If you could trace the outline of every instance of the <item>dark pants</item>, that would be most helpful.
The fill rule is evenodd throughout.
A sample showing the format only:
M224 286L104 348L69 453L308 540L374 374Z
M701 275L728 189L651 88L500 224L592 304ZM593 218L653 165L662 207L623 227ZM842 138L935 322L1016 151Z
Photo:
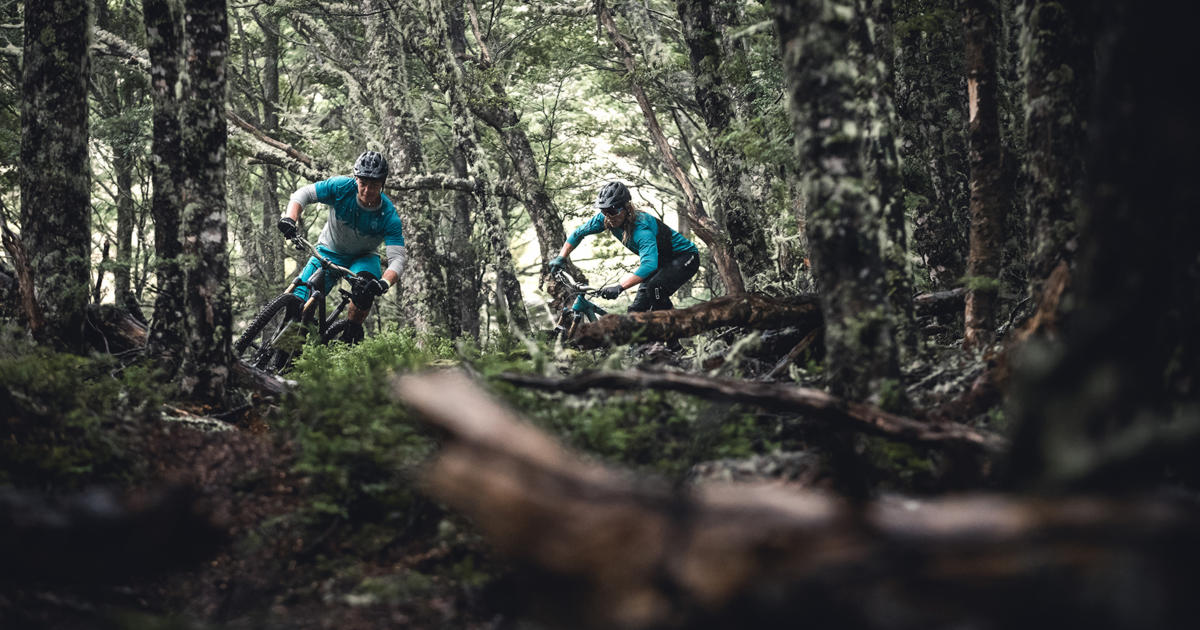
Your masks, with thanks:
M638 312L673 309L673 305L669 298L683 284L695 275L699 267L699 258L697 253L684 253L677 256L660 268L639 286L638 292L627 312Z

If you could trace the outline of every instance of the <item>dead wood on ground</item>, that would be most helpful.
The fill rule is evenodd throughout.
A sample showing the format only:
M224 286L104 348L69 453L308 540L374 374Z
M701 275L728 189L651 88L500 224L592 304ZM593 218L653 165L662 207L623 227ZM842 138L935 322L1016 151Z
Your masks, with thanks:
M824 494L750 485L705 485L681 491L655 478L639 477L589 462L562 447L458 373L397 377L394 391L421 419L448 434L444 448L423 474L426 491L472 518L494 545L523 567L528 609L567 627L630 628L858 627L863 628L988 627L1058 624L1110 628L1166 628L1193 617L1200 605L1188 592L1200 576L1200 516L1195 508L1156 500L1064 497L1042 499L995 495L964 496L934 500L886 499L855 505Z
M826 421L832 427L858 430L912 443L965 447L973 451L1000 453L1007 448L1007 440L1000 435L950 422L930 423L890 413L870 405L846 401L818 389L673 372L622 371L618 372L589 372L562 379L555 379L523 374L502 374L498 378L520 386L571 393L579 393L595 388L629 390L652 389L676 391L708 399L751 404L779 411L795 413Z
M125 310L108 305L98 307L93 306L89 308L87 335L90 344L98 350L112 354L119 354L138 351L146 346L147 326ZM278 397L287 392L286 382L275 376L257 369L236 358L231 365L231 371L235 384L269 397Z
M578 326L571 340L580 347L592 348L636 342L669 341L689 337L726 326L735 326L752 329L765 330L791 326L810 331L822 326L822 317L816 297L809 295L783 300L756 294L740 294L715 299L689 308L605 316L595 322Z

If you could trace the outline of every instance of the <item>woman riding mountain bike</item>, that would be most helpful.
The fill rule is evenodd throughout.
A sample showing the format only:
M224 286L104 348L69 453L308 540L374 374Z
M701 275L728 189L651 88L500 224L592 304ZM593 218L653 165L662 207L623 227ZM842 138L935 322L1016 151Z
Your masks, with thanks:
M629 190L622 182L614 181L606 184L600 191L595 205L599 211L593 218L572 232L558 255L547 263L551 274L566 267L567 258L586 236L607 230L625 246L640 257L640 266L617 283L600 289L597 295L605 299L614 300L624 291L634 286L640 286L629 312L672 309L671 296L699 270L699 255L696 245L654 217L637 209L632 202Z
M298 222L304 207L314 202L320 202L329 206L329 214L315 248L323 257L365 279L364 288L353 292L346 319L350 322L342 338L349 342L361 341L363 333L362 325L375 299L397 283L404 268L406 253L401 220L392 201L381 192L389 172L386 157L374 151L364 151L354 163L354 177L336 176L301 188L294 192L277 226L286 239L294 239L298 232ZM301 273L299 285L292 292L303 301L308 297L310 277L322 267L321 261L314 255ZM323 290L327 296L342 273L325 273ZM380 244L384 244L388 262L386 270L382 269L380 259L376 252Z

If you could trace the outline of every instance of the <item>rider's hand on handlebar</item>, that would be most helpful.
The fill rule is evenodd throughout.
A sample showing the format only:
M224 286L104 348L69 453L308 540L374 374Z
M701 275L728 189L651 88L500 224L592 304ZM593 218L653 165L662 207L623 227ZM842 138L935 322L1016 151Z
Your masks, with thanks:
M390 287L389 283L386 280L374 278L368 281L366 287L373 295L378 296L384 294Z
M616 299L625 289L619 284L614 284L601 289L596 293L599 297L610 300Z
M565 269L566 265L566 259L562 256L556 256L548 262L548 266L550 273Z
M286 216L282 216L277 223L277 227L286 239L291 239L296 237L298 230L298 226L296 221L290 217Z

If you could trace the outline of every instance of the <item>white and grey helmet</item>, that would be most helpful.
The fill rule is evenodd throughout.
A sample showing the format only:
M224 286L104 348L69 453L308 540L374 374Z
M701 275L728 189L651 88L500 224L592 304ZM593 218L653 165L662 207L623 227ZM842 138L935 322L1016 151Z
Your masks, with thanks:
M364 151L357 159L355 163L353 172L356 177L371 179L386 179L389 173L389 167L386 158L380 153L373 151Z

